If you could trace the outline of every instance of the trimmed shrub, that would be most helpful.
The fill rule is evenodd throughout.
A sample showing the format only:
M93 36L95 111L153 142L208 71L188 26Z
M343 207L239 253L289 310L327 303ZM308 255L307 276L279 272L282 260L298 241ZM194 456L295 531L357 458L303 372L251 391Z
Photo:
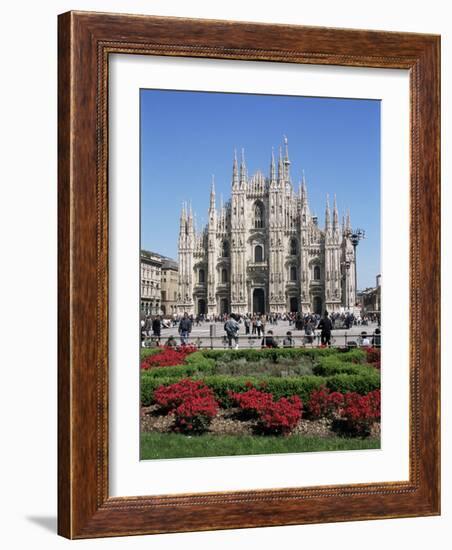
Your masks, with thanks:
M366 363L366 352L362 349L350 349L347 351L339 354L338 356L342 362L347 362L360 364L361 363Z
M207 429L212 419L218 413L218 404L215 399L212 390L206 386L201 381L197 381L190 379L184 379L176 383L165 386L160 386L154 390L154 400L165 413L173 413L175 417L174 430L185 433L201 433Z
M360 395L356 393L347 393L343 396L345 400L339 410L340 415L340 419L333 423L333 428L348 435L367 437L370 433L372 424L380 419L381 414L380 409L380 390L375 390L365 395Z
M172 412L185 401L198 397L209 397L213 398L213 391L200 381L188 378L166 386L164 385L159 386L154 392L154 401L166 412Z
M188 346L176 348L168 347L161 348L159 353L149 356L142 360L140 368L145 370L157 367L175 366L184 363L186 357L197 349L193 347Z
M153 348L140 348L140 359L142 360L150 356L161 352L161 348L157 347Z
M270 393L260 391L253 387L252 387L247 391L242 393L228 392L229 397L234 404L240 407L247 418L257 418L269 403L273 401L273 395Z
M295 358L300 357L307 357L313 360L320 357L339 354L337 348L326 348L322 349L316 348L279 348L275 349L271 348L259 349L222 350L202 350L204 357L210 358L223 363L230 361L235 361L242 358L249 362L258 361L262 359L277 361L279 357Z
M174 410L175 418L174 430L184 433L201 433L207 430L212 420L218 412L218 405L212 395L199 396L192 396L186 399Z
M250 389L250 385L259 390L271 393L276 400L282 397L290 397L294 395L298 395L302 401L308 399L311 392L325 383L325 379L317 376L289 377L283 378L277 377L269 377L264 380L258 378L248 377L243 377L221 376L213 376L203 377L203 382L213 390L217 399L223 407L230 407L233 403L230 396L230 392L237 393L245 392Z
M153 377L158 378L175 377L179 377L181 378L194 376L198 374L210 375L215 373L216 368L215 363L212 359L205 358L200 352L195 352L185 357L185 363L180 365L165 367L161 367L147 370L143 369L141 373L142 377Z
M343 393L353 392L364 395L374 390L380 389L380 379L379 372L372 368L370 372L363 374L339 374L326 378L326 385L331 391L335 391Z
M311 418L322 418L320 417L332 418L336 415L339 409L344 404L344 395L339 392L332 392L326 387L324 386L319 389L312 392L308 403L306 407L308 413Z
M301 417L302 402L298 396L293 396L288 398L283 397L277 401L267 401L260 412L257 427L257 431L266 435L288 435L296 426Z
M354 374L359 375L364 374L368 374L374 371L373 367L366 364L358 364L357 361L362 356L365 360L366 354L360 350L351 350L353 351L340 355L323 357L319 359L319 363L313 366L313 370L314 374L324 376L332 376L336 374ZM350 358L350 354L355 354L355 351L360 352L359 356L354 355ZM346 358L345 362L342 358Z

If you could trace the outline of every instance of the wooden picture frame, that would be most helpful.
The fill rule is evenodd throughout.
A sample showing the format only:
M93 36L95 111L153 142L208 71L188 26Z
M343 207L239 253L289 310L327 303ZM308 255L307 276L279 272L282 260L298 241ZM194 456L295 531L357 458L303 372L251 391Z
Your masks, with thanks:
M78 538L300 524L386 518L436 515L440 513L440 255L440 124L439 119L440 37L432 35L354 30L82 12L70 12L59 16L58 175L58 284L59 302L58 325L58 455L58 533L69 538ZM110 53L177 56L383 68L400 68L410 70L410 157L410 436L409 481L261 490L136 497L110 497L108 489L108 177L108 67Z

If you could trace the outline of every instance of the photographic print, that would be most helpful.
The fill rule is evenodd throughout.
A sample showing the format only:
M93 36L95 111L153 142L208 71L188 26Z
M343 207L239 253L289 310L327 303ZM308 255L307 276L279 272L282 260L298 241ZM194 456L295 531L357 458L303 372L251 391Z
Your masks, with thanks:
M380 449L381 266L380 261L380 108L379 100L141 89L140 94L141 229L139 330L140 334L141 460L158 459Z

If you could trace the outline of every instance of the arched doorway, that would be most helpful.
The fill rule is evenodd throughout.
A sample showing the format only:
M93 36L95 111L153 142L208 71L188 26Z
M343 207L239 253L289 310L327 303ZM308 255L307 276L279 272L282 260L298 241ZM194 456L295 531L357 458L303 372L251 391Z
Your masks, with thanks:
M290 312L298 312L298 298L296 297L291 297L290 300Z
M258 313L262 314L265 313L265 298L264 289L260 288L256 288L253 292L253 313Z
M199 299L198 302L198 314L201 315L205 315L206 313L206 300L204 299Z
M221 298L220 301L220 314L230 313L229 312L229 302L227 298Z
M313 313L321 315L322 313L322 298L319 296L315 296L313 299Z

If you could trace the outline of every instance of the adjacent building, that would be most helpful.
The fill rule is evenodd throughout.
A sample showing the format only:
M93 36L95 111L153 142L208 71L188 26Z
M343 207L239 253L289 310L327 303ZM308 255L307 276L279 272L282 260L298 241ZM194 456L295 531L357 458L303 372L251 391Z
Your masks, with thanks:
M304 175L296 193L291 177L288 144L285 138L284 151L280 148L277 164L272 152L268 176L259 171L248 177L243 150L240 165L235 154L232 167L231 198L227 203L217 208L214 180L211 186L207 225L199 232L195 227L193 211L185 203L182 207L178 245L179 267L177 305L177 313L201 314L291 312L333 312L353 308L356 302L355 277L355 252L350 238L352 233L349 213L340 221L335 197L332 210L327 196L326 201L324 226L320 227L318 218L310 212L307 187Z
M141 310L144 315L153 315L160 314L161 306L161 288L162 266L162 256L146 250L141 250L140 266L141 278Z
M171 259L154 252L145 250L141 250L140 270L141 276L141 312L145 315L171 315L176 312L176 307L178 288L178 263Z
M174 260L167 258L163 258L162 264L161 291L161 309L162 315L170 317L177 313L178 283L178 264Z
M377 314L377 315L381 313L381 275L379 274L376 278L376 286L368 288L360 292L358 297L361 306L361 310L363 314Z

